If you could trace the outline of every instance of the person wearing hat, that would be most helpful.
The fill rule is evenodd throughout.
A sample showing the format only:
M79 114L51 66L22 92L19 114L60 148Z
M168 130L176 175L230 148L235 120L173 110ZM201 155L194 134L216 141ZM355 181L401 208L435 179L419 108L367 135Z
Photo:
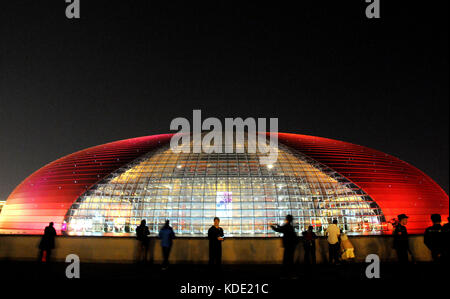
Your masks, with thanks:
M408 252L410 252L409 245L407 229L406 228L407 220L409 217L404 214L400 214L399 216L398 214L398 222L393 233L394 237L394 248L397 252L398 260L401 264L405 264L408 263Z
M443 253L444 241L443 236L444 238L443 228L441 225L441 214L431 214L431 218L433 225L429 227L425 230L424 237L424 242L431 252L433 261L439 262L441 258Z

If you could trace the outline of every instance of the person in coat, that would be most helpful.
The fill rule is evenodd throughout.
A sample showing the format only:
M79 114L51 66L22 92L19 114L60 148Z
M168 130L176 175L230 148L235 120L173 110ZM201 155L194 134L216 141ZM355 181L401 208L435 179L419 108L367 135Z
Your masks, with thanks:
M56 231L54 228L54 223L50 221L49 226L45 227L43 236L42 237L39 246L40 251L39 252L39 261L43 262L44 254L45 252L45 262L48 263L50 262L52 250L55 248L55 241Z
M294 255L296 246L298 241L298 237L293 226L293 215L287 215L284 222L283 226L277 225L271 225L271 227L274 231L282 233L283 237L282 236L284 250L283 257L283 263L282 274L286 275L286 276L292 273L294 261Z
M406 227L407 221L409 217L404 214L400 214L398 217L398 221L396 225L393 233L394 239L394 248L397 252L398 262L401 264L406 264L409 262L408 257L408 252L410 252L408 234Z
M424 235L424 242L425 244L431 252L432 257L434 262L440 262L443 256L444 252L444 233L443 228L441 225L441 214L431 214L431 218L433 225L427 228L426 229Z
M221 268L222 252L222 243L224 239L224 233L223 229L219 226L220 220L217 216L214 219L214 225L211 226L208 231L209 247L209 263L210 267Z
M150 233L148 228L146 224L146 220L142 220L140 225L136 227L136 237L139 242L138 249L138 262L143 262L143 263L147 262L147 258L150 241L149 237Z
M164 225L161 229L159 233L159 237L161 241L161 245L163 257L162 270L166 270L168 268L169 264L169 257L173 242L174 237L175 239L175 234L170 224L169 220L166 220L166 221Z

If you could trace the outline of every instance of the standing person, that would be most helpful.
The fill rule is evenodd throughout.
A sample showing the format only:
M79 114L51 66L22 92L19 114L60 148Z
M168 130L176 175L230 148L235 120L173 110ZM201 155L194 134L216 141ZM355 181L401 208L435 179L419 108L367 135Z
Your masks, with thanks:
M283 257L283 274L287 275L291 274L294 261L294 256L295 250L297 243L297 235L292 224L293 222L293 215L287 215L284 222L283 226L277 225L271 225L271 227L274 231L282 233L283 237L282 236L284 250Z
M316 242L317 236L313 231L313 226L309 226L307 231L302 232L304 244L303 243L305 252L304 255L304 259L305 263L310 264L310 263L314 265L316 264Z
M442 229L443 233L444 244L443 245L443 259L445 263L448 263L450 260L450 225L449 220L450 222L450 217L447 217L447 219L448 223L444 224Z
M166 270L168 268L169 262L169 257L173 241L172 241L175 237L175 235L172 228L169 224L171 223L167 219L164 225L161 229L159 233L159 237L161 240L161 246L162 250L163 258L162 270Z
M50 262L52 250L55 248L55 241L56 231L54 228L54 223L50 221L49 226L45 227L43 235L39 245L40 252L39 255L39 260L41 263L45 252L45 259L46 263Z
M147 262L147 258L149 245L149 237L150 233L148 228L146 225L146 220L142 220L140 225L136 227L136 237L139 242L138 253L138 262L142 262L145 263Z
M338 226L337 225L337 219L334 219L332 223L333 224L330 224L325 232L325 235L327 235L327 239L329 246L329 263L333 264L337 264L339 261L339 242L340 230Z
M408 235L406 227L407 221L409 217L404 214L400 214L399 216L398 214L398 222L393 233L394 237L394 249L396 250L398 258L399 263L404 264L408 263L408 252L410 251L409 246Z
M431 252L432 256L434 262L438 262L442 259L444 241L443 236L444 238L443 228L441 225L441 214L431 214L431 218L433 225L429 227L425 230L424 237L424 242L425 244Z
M214 219L214 225L211 226L208 231L209 247L209 266L215 266L219 269L221 265L222 253L222 243L224 239L224 234L223 229L219 226L220 220L217 216Z

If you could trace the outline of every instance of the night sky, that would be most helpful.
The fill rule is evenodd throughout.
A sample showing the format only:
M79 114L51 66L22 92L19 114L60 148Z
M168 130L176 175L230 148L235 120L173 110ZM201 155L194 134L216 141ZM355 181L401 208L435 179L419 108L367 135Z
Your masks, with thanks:
M201 109L204 117L279 117L279 131L328 137L374 148L405 160L431 176L449 193L449 120L448 85L449 79L447 1L381 1L381 19L366 19L364 12L366 5L365 0L268 2L256 1L103 1L81 0L81 20L65 18L65 0L0 0L0 199L5 199L14 187L34 171L57 158L88 147L121 139L169 132L170 121L176 117L192 118L192 109Z

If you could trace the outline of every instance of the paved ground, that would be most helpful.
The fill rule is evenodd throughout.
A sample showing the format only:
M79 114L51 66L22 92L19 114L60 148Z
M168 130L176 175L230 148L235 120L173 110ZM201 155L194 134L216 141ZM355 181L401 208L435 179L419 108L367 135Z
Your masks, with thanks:
M60 298L69 294L73 297L89 297L116 298L134 296L141 294L143 298L165 298L191 296L211 297L224 296L259 296L275 298L297 298L306 297L310 298L327 297L331 294L335 294L337 298L352 296L358 298L360 294L368 295L379 298L388 293L391 298L404 298L407 293L416 297L420 290L424 290L429 294L449 291L446 286L450 277L448 267L437 267L430 263L411 264L406 269L400 268L395 264L380 263L380 279L367 279L365 275L367 264L359 263L335 266L327 265L317 265L312 270L303 265L298 265L294 277L286 278L280 276L281 265L224 265L221 272L211 272L207 265L189 264L172 265L168 270L162 271L160 265L112 264L103 264L84 263L80 265L80 279L67 279L65 275L67 263L54 263L48 266L32 262L0 261L0 284L4 287L12 287L17 284L9 284L8 280L19 281L24 288L14 290L29 292L33 297L37 290L42 290L51 297ZM120 296L119 293L129 294Z
M171 265L168 270L163 271L159 265L148 264L144 265L129 264L81 263L80 268L80 278L85 279L112 279L127 280L142 279L150 281L167 282L212 281L265 281L272 282L279 281L294 282L298 280L367 280L365 273L368 264L361 263L345 264L336 266L328 265L317 265L311 269L305 265L297 265L293 277L285 279L281 274L281 265L223 265L221 271L210 271L208 265L188 264ZM47 265L33 262L1 261L0 266L1 271L0 279L14 279L18 278L62 280L66 279L65 272L68 263L54 263ZM380 279L385 280L395 279L398 277L424 280L437 276L450 278L448 267L434 265L430 263L423 263L411 264L406 268L400 268L397 264L387 263L380 263Z

